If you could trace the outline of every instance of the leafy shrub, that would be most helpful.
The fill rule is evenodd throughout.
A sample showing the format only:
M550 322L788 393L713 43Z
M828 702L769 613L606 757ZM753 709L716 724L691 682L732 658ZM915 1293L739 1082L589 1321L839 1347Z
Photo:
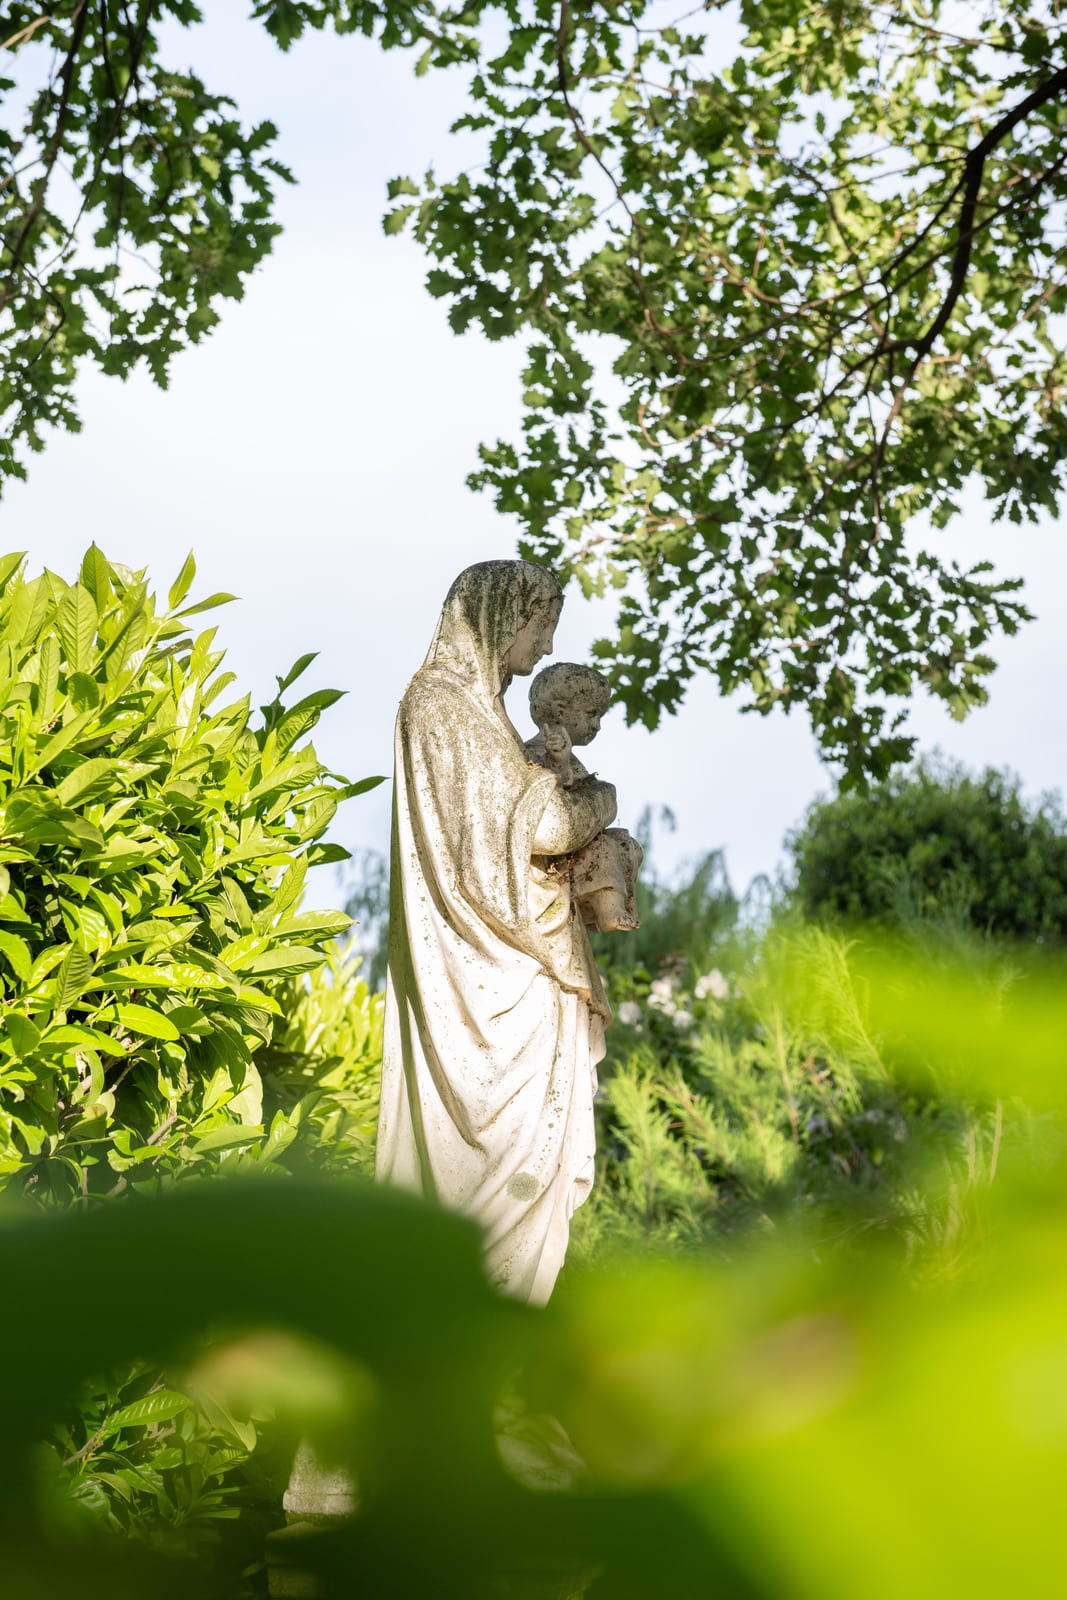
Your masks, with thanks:
M266 1110L276 1107L262 1158L288 1149L287 1165L302 1170L370 1173L373 1167L374 1139L380 1091L385 992L372 988L361 972L363 959L351 945L344 951L329 945L325 965L302 979L290 980L278 997L281 1014L263 1061Z
M575 1222L576 1253L586 1260L602 1249L646 1241L662 1249L728 1247L739 1231L781 1225L826 1236L860 1223L895 1229L908 1249L915 1234L909 1192L911 1170L934 1153L957 1164L963 1157L965 1133L986 1146L992 1136L993 1116L896 1082L889 1072L843 939L817 928L770 929L736 962L727 948L704 974L675 960L619 1007L617 1036L599 1100L599 1182Z
M201 1171L262 1138L262 1084L258 1065L273 1034L287 980L320 965L327 942L349 924L343 913L300 911L308 866L344 856L339 847L320 842L339 800L362 789L325 771L305 737L338 691L320 690L286 707L281 697L314 657L305 656L281 679L275 700L253 719L247 697L222 700L232 681L210 629L194 635L192 619L231 598L222 594L184 605L196 569L190 556L161 609L140 573L109 563L94 545L73 585L48 572L30 581L17 554L0 566L0 1179L53 1203L91 1199Z
M0 1183L59 1207L206 1172L367 1165L376 1106L383 1002L357 975L358 957L331 942L349 918L299 908L308 866L343 853L319 842L339 799L360 789L326 772L303 737L337 693L323 690L287 708L280 697L313 658L299 660L256 725L245 697L215 709L230 682L210 630L193 638L189 621L228 597L182 606L195 571L190 559L161 610L140 575L113 566L94 547L73 586L49 573L28 582L18 556L0 563ZM52 1431L49 1445L72 1505L102 1527L161 1550L216 1545L221 1524L238 1519L259 1549L280 1495L254 1418L236 1416L205 1386L192 1387L181 1370L136 1360L92 1378Z
M167 1553L236 1547L243 1563L261 1561L265 1534L278 1522L289 1459L269 1404L247 1409L231 1405L210 1374L136 1360L89 1380L48 1434L47 1448L52 1468L72 1507L97 1526ZM257 1057L263 1077L265 1128L226 1157L226 1171L248 1175L265 1171L370 1171L379 1087L384 995L370 991L358 973L359 956L330 944L324 965L281 986L275 996L280 1009L271 1043Z
M900 926L922 917L962 920L986 933L1023 940L1062 940L1067 934L1067 823L1056 799L1047 798L1035 806L1024 801L1016 777L989 768L976 778L957 766L929 760L889 778L866 794L850 792L815 803L788 842L792 854L796 902L805 917Z
M211 1550L222 1544L223 1527L244 1518L250 1524L247 1556L254 1556L274 1521L267 1508L281 1493L267 1478L267 1456L254 1456L261 1441L254 1420L238 1417L214 1395L190 1384L184 1372L161 1369L147 1360L135 1359L85 1384L47 1433L44 1458L63 1494L60 1514L75 1527L79 1522L175 1555ZM234 1543L234 1529L226 1526L226 1543Z

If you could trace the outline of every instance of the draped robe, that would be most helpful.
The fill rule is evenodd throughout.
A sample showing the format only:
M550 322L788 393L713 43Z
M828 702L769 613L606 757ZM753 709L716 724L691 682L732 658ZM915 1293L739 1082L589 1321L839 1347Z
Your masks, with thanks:
M540 1303L547 1300L564 1259L571 1215L592 1188L594 1157L593 1098L609 1012L584 930L573 910L567 877L535 853L535 835L547 804L560 793L553 773L531 766L499 700L500 663L508 624L483 613L473 619L446 611L429 657L406 693L397 717L389 960L377 1176L425 1194L473 1216L483 1228L487 1267L494 1282L514 1296ZM592 801L577 795L566 798L570 850L587 842L601 826Z

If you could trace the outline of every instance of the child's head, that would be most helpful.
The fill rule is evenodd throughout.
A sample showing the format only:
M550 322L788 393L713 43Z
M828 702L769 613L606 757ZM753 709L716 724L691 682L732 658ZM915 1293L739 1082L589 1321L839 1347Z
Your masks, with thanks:
M603 716L610 702L610 689L606 678L595 669L574 663L557 663L546 668L533 679L530 691L530 707L534 722L540 728L554 724L563 725L574 745L586 745L596 736Z

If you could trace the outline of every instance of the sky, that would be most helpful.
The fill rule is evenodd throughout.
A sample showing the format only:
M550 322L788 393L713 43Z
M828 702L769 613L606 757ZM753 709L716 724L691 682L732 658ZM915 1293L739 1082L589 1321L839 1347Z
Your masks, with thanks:
M389 177L463 165L464 155L447 125L463 108L463 78L449 73L415 79L410 57L382 54L365 39L313 36L284 56L232 0L209 0L205 26L171 36L177 66L194 65L212 88L232 94L246 120L272 119L282 131L278 151L301 181L281 197L284 234L240 301L228 303L210 341L178 357L166 393L141 373L125 384L88 373L79 384L83 432L56 435L0 506L1 550L26 549L34 571L45 564L69 578L93 539L112 559L147 569L164 592L191 548L198 561L197 594L232 590L241 600L212 615L232 669L260 704L299 654L319 651L301 686L347 689L316 730L315 745L328 765L352 777L391 772L392 721L405 685L425 654L445 592L456 573L473 561L514 555L518 528L464 486L480 441L519 435L521 344L450 333L444 307L424 291L425 260L412 240L383 237L380 221ZM670 806L678 826L654 836L655 862L665 872L719 847L736 888L779 866L785 833L833 783L801 714L752 717L702 682L691 691L682 710L653 733L625 726L620 710L610 714L585 763L618 786L621 824L633 827L645 806ZM978 498L936 544L942 553L1023 576L1037 622L998 647L990 704L959 725L933 702L917 702L907 732L972 766L1009 766L1032 796L1064 786L1067 745L1067 543L1056 524L993 527ZM390 801L385 785L344 805L330 835L351 849L386 848ZM611 607L569 595L556 641L556 658L581 660L610 623ZM343 901L344 883L325 867L309 897L323 906ZM527 726L523 688L517 682L508 700L514 721Z

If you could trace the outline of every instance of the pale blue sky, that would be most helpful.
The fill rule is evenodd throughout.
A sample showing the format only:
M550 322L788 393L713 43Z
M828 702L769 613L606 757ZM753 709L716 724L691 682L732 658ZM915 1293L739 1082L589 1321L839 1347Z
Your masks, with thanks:
M519 346L450 335L443 306L426 296L419 248L381 234L385 182L401 172L456 165L447 126L462 104L462 80L432 75L416 81L408 58L382 55L364 40L315 36L284 56L226 0L212 0L207 26L175 40L179 63L193 62L212 87L234 94L246 119L270 117L282 128L279 152L301 179L281 202L286 232L240 304L229 305L212 340L177 360L167 394L140 376L126 385L90 375L80 385L84 432L55 438L0 508L4 549L27 548L33 560L68 574L93 538L115 559L147 567L164 590L191 546L198 555L201 591L232 589L242 601L214 615L232 667L261 699L299 653L321 651L305 682L351 691L323 720L315 740L326 761L354 776L389 770L395 706L425 651L444 592L457 571L474 560L514 554L515 528L463 485L481 439L517 433ZM645 803L667 803L678 814L678 833L660 844L663 865L723 845L735 884L779 862L783 833L830 782L802 718L743 716L705 684L694 689L681 713L654 734L624 727L620 713L609 716L589 762L619 786L621 821L633 824ZM1067 651L1067 552L1059 529L992 528L979 501L938 544L966 560L988 555L1003 571L1024 574L1038 622L1000 648L991 705L959 727L933 704L918 704L912 720L924 749L936 744L972 764L1011 765L1033 793L1063 785L1067 730L1063 677ZM351 847L386 844L389 800L385 787L344 807L333 835ZM611 613L569 597L556 655L581 659ZM335 902L338 887L325 871L314 898ZM524 722L521 689L515 686L512 715Z

